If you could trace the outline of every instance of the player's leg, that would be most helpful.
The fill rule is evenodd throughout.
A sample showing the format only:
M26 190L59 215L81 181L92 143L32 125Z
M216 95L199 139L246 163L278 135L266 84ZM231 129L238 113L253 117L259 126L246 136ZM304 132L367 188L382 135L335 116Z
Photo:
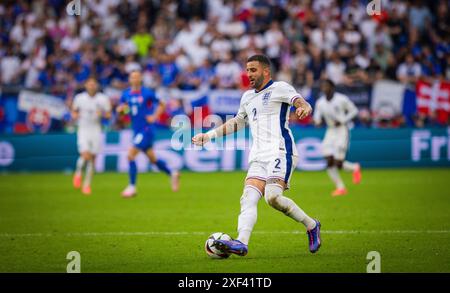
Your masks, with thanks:
M337 169L341 170L342 169L346 171L350 171L352 172L353 182L355 184L359 184L362 178L361 168L360 167L359 163L353 163L346 161L335 159L335 164L337 168ZM333 192L333 196L346 195L347 191L345 187L341 189L338 188Z
M336 190L333 191L332 196L339 196L347 194L347 190L341 179L338 171L343 169L343 168L348 146L348 141L349 139L348 134L348 130L343 127L337 130L337 134L334 140L334 154L333 158L334 162L334 166L336 170L335 176L339 178Z
M325 158L327 162L327 173L329 177L335 185L335 189L332 194L337 190L342 190L346 188L342 180L337 167L334 160L335 155L336 151L336 142L339 138L338 130L334 129L327 129L325 136L322 143L322 151Z
M266 184L264 180L253 178L247 179L245 184L243 193L240 199L240 213L238 219L238 235L237 239L243 243L248 245L253 228L256 223L257 219L257 205L259 201L264 195L265 184Z
M328 156L326 157L327 163L327 171L328 175L335 185L335 189L332 193L333 196L342 195L346 194L346 190L345 185L339 173L339 167L342 162L337 160L332 156Z
M83 182L82 193L86 195L90 195L91 193L91 182L94 171L94 160L95 156L93 153L87 152L86 153L86 158L85 156L86 163L86 167L85 174Z
M266 202L272 207L298 222L302 223L306 228L309 239L309 248L312 253L316 252L319 248L321 244L320 239L320 222L315 220L309 216L291 199L283 195L284 190L288 189L291 178L296 165L297 158L295 157L283 155L276 159L269 167L268 171L271 175L267 178L264 195Z
M306 228L308 230L315 228L316 222L310 217L291 199L283 195L283 193L286 187L286 183L280 179L271 178L267 180L267 183L265 189L265 199L268 204L272 207L298 222L302 223Z
M101 144L102 136L101 132L91 132L89 139L89 149L86 153L86 169L83 184L82 192L86 195L91 195L91 183L92 179L95 169L95 158L97 153L99 153Z
M349 161L345 160L349 145L349 132L347 128L343 128L340 132L341 132L339 136L337 137L338 141L336 142L337 152L336 156L339 160L343 161L342 162L339 169L343 169L344 171L353 172L353 174L360 171L360 164L358 163L353 163ZM361 179L359 178L358 182Z
M342 166L344 171L353 172L359 168L359 163L354 163L346 160L344 161L343 162L343 166Z
M76 164L76 168L72 181L74 188L79 188L81 187L82 179L82 172L84 168L85 162L85 160L81 154L80 155L77 160Z
M128 154L129 168L128 172L129 174L129 183L128 185L122 193L123 198L124 197L132 197L136 195L137 193L136 185L137 177L137 166L135 160L136 156L138 155L140 151L137 147L133 146L129 149Z
M336 166L340 169L342 169L345 171L352 172L353 178L353 184L359 184L362 178L360 163L353 163L345 160L349 145L349 132L347 128L341 128L339 134L336 139L336 150L335 157L338 161L342 161Z
M241 207L238 219L238 236L236 240L227 241L225 240L218 240L214 243L217 249L229 253L233 253L242 256L246 255L248 251L248 246L251 234L257 219L257 204L264 194L265 182L267 174L265 163L253 162L250 165L244 188L243 193L240 199L240 205Z
M88 149L88 142L86 136L77 132L77 144L79 155L79 156L76 163L76 169L72 180L74 188L80 188L82 184L82 172L85 166L86 162L86 153Z
M226 240L216 240L214 243L215 247L220 250L227 253L232 253L241 256L245 256L248 252L248 245L253 228L257 220L257 205L263 194L265 183L265 181L258 179L247 179L246 182L243 193L240 200L241 210L238 219L238 235L237 239L228 241Z
M85 177L88 168L89 158L90 160L90 155L88 151L83 151L77 161L77 169L73 178L73 184L75 188L80 188L82 185L82 173L84 169L85 171Z
M172 190L174 191L178 191L179 187L179 171L175 170L171 170L170 168L164 160L158 159L153 149L151 147L146 150L146 153L151 163L157 166L161 171L165 173L171 177L171 182Z
M345 160L349 145L350 139L349 129L345 128L340 128L340 134L337 138L338 141L336 142L337 146L337 152L336 157L343 162L341 168L345 171L352 172L353 178L353 184L359 184L362 178L360 163L353 163L349 161Z
M157 166L160 170L168 175L171 175L173 171L169 168L166 162L160 159L158 159L153 149L152 148L148 148L150 149L147 149L146 153L151 163Z
M361 182L362 178L362 176L361 167L359 163L353 163L348 161L344 161L343 164L343 170L350 172L352 172L353 182L354 184L358 184Z

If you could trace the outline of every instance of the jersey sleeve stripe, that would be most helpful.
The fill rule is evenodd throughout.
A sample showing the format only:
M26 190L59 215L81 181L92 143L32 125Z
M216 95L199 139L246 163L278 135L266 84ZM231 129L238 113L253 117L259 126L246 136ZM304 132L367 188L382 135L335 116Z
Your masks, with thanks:
M288 112L289 106L287 103L283 103L281 107L280 116L280 126L282 134L283 137L285 141L286 151L286 161L287 165L286 170L285 182L288 182L292 169L293 144L292 139L289 132L286 128L287 110Z
M296 96L292 97L290 103L291 101L291 105L293 105L294 104L296 99L301 98L301 96L299 95L294 95Z

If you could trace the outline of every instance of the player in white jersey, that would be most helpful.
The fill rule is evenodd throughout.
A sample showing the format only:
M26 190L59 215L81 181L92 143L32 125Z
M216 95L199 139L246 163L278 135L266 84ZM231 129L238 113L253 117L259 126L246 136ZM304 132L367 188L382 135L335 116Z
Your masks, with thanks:
M237 131L248 123L253 137L253 145L250 153L248 174L246 178L243 194L240 201L241 205L241 210L238 220L238 236L236 240L227 241L217 240L214 244L219 250L243 256L247 254L250 236L257 219L257 204L263 196L269 205L295 220L305 225L309 239L309 248L312 253L316 252L320 246L320 222L311 218L290 199L283 195L284 190L288 189L290 180L297 163L297 151L289 125L289 115L291 106L295 106L298 117L302 119L310 115L312 108L296 91L292 86L285 82L273 82L271 78L270 61L265 55L254 55L247 60L246 68L253 90L246 91L242 97L239 110L236 116L221 126L206 133L196 135L192 140L195 145L202 145L214 138L220 137Z
M91 194L91 181L94 170L96 154L100 151L102 130L101 125L101 118L109 119L111 115L111 105L108 97L102 93L98 91L98 84L95 78L91 77L85 83L86 91L76 95L72 107L72 118L77 121L77 141L78 151L80 155L76 164L76 170L73 179L73 184L75 188L80 188L82 184L82 193L86 195ZM82 183L82 171L85 167L85 173L84 180Z
M321 91L325 94L317 100L314 111L314 121L317 126L321 125L324 121L327 126L326 133L322 143L323 154L327 161L327 172L332 181L335 183L336 188L332 193L333 196L345 195L347 190L339 174L340 169L353 172L353 183L358 184L361 180L361 169L359 163L352 163L345 160L346 155L349 143L349 124L353 118L357 115L358 111L356 107L348 97L340 93L335 92L335 84L330 80L324 80L321 84Z

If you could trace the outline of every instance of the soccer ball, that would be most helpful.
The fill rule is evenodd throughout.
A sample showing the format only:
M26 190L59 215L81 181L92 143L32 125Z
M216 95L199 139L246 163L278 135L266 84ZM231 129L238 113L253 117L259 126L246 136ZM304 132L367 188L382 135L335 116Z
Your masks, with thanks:
M218 259L227 258L231 255L230 254L220 251L213 246L214 240L227 240L227 241L231 240L231 238L228 234L220 232L216 232L216 233L211 234L205 243L205 250L208 256L212 258Z

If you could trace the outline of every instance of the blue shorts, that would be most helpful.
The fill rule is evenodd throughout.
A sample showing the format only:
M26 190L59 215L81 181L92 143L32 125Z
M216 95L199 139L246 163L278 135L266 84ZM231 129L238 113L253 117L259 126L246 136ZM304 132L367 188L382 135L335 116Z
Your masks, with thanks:
M133 146L145 152L149 149L153 147L154 141L154 135L153 131L149 131L148 129L147 131L143 130L145 131L135 132L135 133L133 137Z

